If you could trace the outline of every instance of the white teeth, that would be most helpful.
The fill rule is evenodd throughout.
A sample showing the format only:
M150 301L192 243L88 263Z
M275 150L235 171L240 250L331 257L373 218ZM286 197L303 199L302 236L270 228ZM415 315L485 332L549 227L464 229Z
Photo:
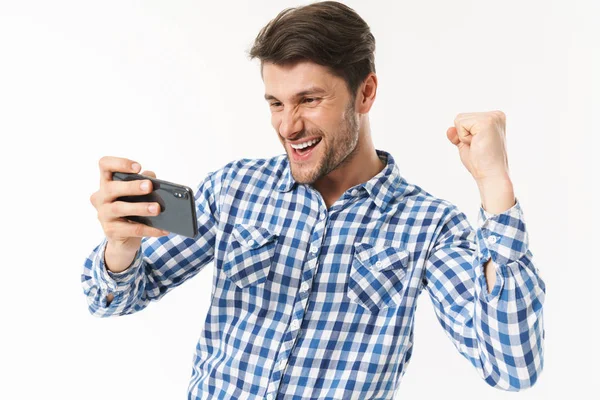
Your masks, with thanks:
M295 149L302 149L306 147L310 146L318 142L321 139L314 139L314 140L306 142L299 144L291 144L291 146Z

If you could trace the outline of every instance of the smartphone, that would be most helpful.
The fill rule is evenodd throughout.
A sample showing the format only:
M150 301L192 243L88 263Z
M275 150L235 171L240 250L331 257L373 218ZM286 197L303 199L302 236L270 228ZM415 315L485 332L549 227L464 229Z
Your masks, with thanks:
M153 216L126 216L127 219L188 237L193 238L198 234L198 230L196 212L194 192L187 186L133 173L113 172L112 176L112 180L126 181L139 180L151 180L154 190L150 193L141 195L123 196L116 199L120 201L135 202L157 202L160 206L160 214Z

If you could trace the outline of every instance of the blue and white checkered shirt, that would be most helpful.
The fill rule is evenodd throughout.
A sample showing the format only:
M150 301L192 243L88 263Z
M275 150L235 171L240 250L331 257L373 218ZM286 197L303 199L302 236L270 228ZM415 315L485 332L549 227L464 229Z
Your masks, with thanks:
M543 329L542 308L546 288L532 260L525 223L518 199L513 207L501 214L490 214L480 207L477 230L472 228L465 215L449 202L435 197L402 177L390 153L376 150L386 167L370 180L350 188L328 209L318 190L293 180L286 153L269 159L244 159L233 161L211 173L199 184L195 197L200 234L193 239L174 234L158 238L145 238L131 267L121 273L107 272L104 262L106 239L85 259L82 282L91 314L103 317L135 313L201 271L209 262L215 261L213 296L196 352L187 399L392 399L412 355L414 318L418 295L426 289L441 325L459 352L465 356L489 385L514 391L534 384L543 368ZM490 257L498 266L494 288L489 294L482 267ZM107 306L106 294L114 293L114 300Z

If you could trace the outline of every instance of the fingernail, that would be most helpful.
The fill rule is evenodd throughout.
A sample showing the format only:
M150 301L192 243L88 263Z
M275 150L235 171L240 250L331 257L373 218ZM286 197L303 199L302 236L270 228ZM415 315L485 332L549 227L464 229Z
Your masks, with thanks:
M132 170L137 173L141 168L140 164L136 163L133 163L132 166Z
M153 213L155 213L157 210L157 205L153 205L155 204L148 206L149 211Z
M142 182L140 186L142 190L146 191L147 190L149 189L149 182L147 181L143 181L145 182Z

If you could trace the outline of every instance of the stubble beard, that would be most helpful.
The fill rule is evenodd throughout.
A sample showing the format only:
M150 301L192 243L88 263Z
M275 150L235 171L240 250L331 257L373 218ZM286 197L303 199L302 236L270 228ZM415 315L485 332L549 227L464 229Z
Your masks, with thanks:
M318 143L324 148L325 154L312 166L304 166L300 167L293 163L288 153L288 159L290 162L292 175L295 181L301 184L307 184L311 185L320 178L345 165L351 161L357 153L358 149L358 119L354 112L353 106L355 102L351 101L347 106L344 113L344 117L340 131L332 136L330 141L325 144L325 138L322 131L312 131L305 136L311 136L316 135L322 137L322 143Z

